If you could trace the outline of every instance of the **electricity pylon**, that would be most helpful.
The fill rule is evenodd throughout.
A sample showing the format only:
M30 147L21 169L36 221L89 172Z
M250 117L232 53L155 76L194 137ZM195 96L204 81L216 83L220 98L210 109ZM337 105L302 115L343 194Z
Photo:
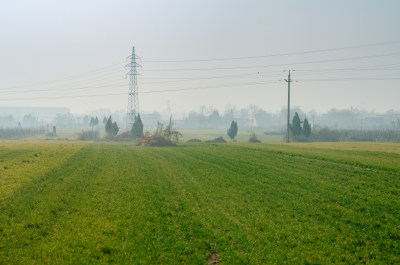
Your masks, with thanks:
M127 59L131 59L130 63L125 66L130 68L130 69L127 73L130 77L127 112L127 128L130 129L134 123L135 117L139 113L139 109L138 86L137 77L139 74L137 68L142 66L136 62L139 60L140 62L140 58L135 55L135 48L133 45L132 49L132 53L131 55L127 57Z

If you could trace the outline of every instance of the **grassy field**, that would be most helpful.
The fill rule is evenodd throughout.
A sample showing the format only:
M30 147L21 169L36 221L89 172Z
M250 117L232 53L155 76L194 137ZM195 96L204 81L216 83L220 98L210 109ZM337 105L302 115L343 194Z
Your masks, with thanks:
M212 264L217 262L221 264L326 264L330 263L357 264L361 263L400 264L400 144L377 143L287 144L280 143L262 144L236 143L222 144L184 143L174 148L133 148L131 144L34 141L0 141L0 264Z

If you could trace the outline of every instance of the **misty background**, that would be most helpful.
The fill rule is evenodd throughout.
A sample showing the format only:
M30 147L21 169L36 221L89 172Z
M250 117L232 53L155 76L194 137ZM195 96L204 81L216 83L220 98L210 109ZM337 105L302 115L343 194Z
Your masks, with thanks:
M100 120L110 115L123 127L126 117L129 83L126 77L126 59L134 45L141 64L139 83L140 112L146 128L152 128L158 120L166 120L172 113L178 128L226 128L232 118L237 119L240 128L261 128L276 130L284 129L287 101L287 70L293 70L291 91L292 115L297 110L302 118L307 117L313 125L335 128L398 128L400 89L400 40L397 34L400 30L400 2L395 0L373 1L347 1L109 1L22 1L4 1L0 10L0 126L33 126L56 125L61 128L79 128L87 126L86 117L98 116Z
M229 105L223 113L210 106L209 107L203 106L198 110L187 113L172 113L172 111L145 113L141 114L145 129L149 130L153 129L157 126L157 122L167 122L172 115L175 126L179 129L226 129L232 120L237 121L240 129L249 130L264 130L284 134L286 129L287 109L283 108L279 111L272 113L265 110L255 105L251 105L245 108L238 108ZM65 108L25 107L0 107L0 127L10 127L43 128L50 132L53 125L61 129L87 129L91 128L90 119L97 117L100 122L95 129L104 129L103 119L110 117L120 125L124 131L126 122L126 114L123 110L113 112L107 109L101 109L85 114L72 114L69 109ZM327 112L320 113L315 111L306 112L294 106L291 111L292 115L297 111L301 119L307 118L314 129L328 128L336 130L394 130L400 130L400 114L393 110L382 113L370 112L365 110L355 109L332 109Z

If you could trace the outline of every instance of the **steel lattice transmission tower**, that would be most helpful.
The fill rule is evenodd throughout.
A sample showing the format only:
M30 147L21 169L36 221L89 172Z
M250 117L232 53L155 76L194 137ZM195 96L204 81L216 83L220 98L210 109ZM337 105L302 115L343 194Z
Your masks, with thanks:
M127 126L129 130L132 126L136 115L139 114L139 108L138 87L137 76L139 75L137 67L138 68L142 66L136 61L140 61L140 59L135 53L135 48L133 45L132 50L132 54L126 58L131 60L129 64L125 66L130 69L127 73L130 77L127 112Z

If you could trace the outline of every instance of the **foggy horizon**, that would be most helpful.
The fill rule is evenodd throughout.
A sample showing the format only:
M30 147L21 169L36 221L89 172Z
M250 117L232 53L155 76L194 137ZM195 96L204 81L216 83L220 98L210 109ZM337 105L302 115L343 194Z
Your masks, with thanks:
M222 112L230 105L243 108L253 104L269 112L278 112L287 106L287 70L293 70L291 90L291 104L305 111L326 112L331 109L347 109L354 108L383 113L392 109L399 111L400 85L400 41L393 32L399 32L400 20L397 14L400 4L396 1L336 1L331 3L315 1L284 1L280 2L258 1L247 3L240 1L228 1L193 3L178 1L167 3L159 1L143 2L117 1L73 1L57 3L50 1L15 1L4 4L0 14L0 31L2 35L0 69L0 106L66 107L74 114L83 114L103 108L118 111L127 109L129 81L125 67L133 45L142 61L138 82L140 112L164 112L169 104L172 112L178 113L198 111L201 106L212 107Z

